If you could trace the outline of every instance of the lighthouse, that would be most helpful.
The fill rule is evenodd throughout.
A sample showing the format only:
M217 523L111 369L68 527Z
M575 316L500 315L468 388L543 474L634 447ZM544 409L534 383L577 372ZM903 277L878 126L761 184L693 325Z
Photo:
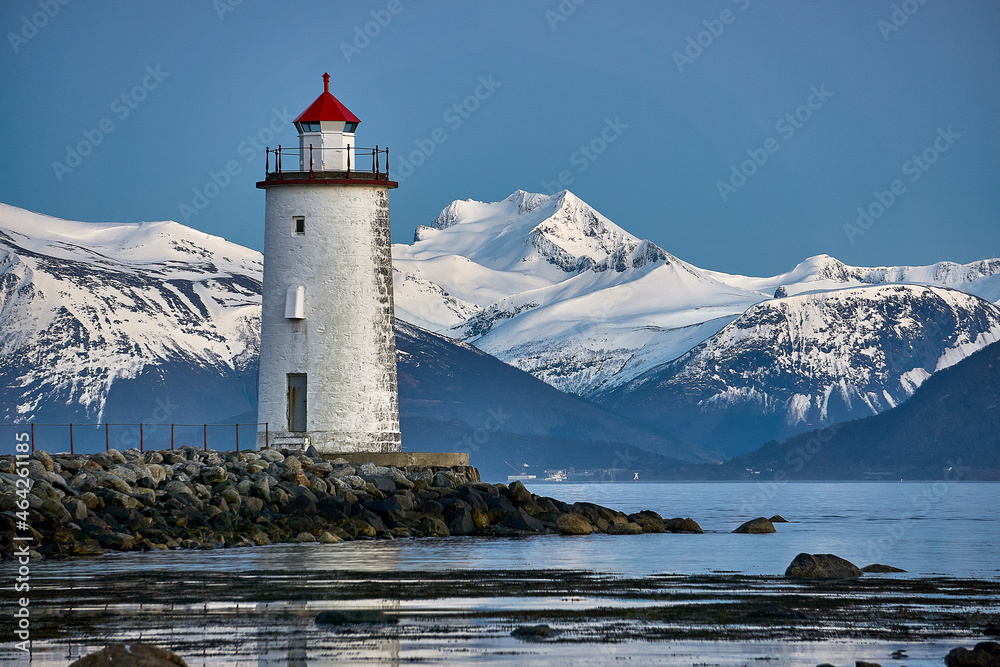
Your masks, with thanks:
M263 290L258 397L258 446L313 446L322 454L358 452L387 453L401 452L399 427L388 192L399 185L388 178L388 148L359 148L354 141L360 120L329 91L329 74L323 74L324 92L293 121L298 133L298 147L268 149L265 179L256 185L266 192Z

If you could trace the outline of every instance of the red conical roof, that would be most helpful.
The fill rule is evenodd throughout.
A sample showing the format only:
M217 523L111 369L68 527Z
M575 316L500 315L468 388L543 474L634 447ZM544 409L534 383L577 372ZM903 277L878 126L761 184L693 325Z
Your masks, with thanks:
M329 74L324 72L324 92L303 112L293 122L343 121L360 123L359 119L329 92Z

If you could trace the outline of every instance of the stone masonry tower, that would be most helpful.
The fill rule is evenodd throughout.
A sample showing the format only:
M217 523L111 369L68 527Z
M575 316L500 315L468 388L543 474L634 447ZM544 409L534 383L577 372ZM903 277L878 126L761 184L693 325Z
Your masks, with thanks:
M314 446L322 453L361 452L388 453L401 451L399 427L388 192L399 185L388 178L388 148L357 148L354 136L360 120L329 92L329 75L324 73L324 92L294 121L300 140L297 148L268 149L265 180L256 184L266 192L263 294L259 378L258 445Z

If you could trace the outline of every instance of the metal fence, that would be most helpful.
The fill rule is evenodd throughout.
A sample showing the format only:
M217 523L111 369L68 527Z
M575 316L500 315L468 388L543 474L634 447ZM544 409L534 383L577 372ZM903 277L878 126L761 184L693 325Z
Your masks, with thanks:
M364 148L349 146L344 148L324 147L314 147L310 144L308 148L289 148L280 146L274 149L266 147L265 179L274 177L281 179L285 173L298 175L308 172L310 178L314 178L317 172L342 172L347 179L351 179L353 174L358 178L380 180L389 180L389 147ZM328 161L332 161L336 168L322 166ZM291 159L291 168L287 168L284 164L287 159Z
M208 450L210 445L215 451L240 451L242 445L244 450L256 448L256 437L262 425L265 436L265 447L270 445L269 423L217 424L111 423L89 424L59 424L30 422L23 424L0 424L0 454L14 454L16 442L23 442L27 433L32 453L37 449L53 453L91 453L113 449L122 450L137 448L141 451L174 449L180 447L189 446Z

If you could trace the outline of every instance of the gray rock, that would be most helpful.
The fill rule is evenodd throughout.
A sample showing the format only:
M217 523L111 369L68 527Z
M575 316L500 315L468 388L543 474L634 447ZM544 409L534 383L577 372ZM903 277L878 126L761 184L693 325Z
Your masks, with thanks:
M789 578L802 579L843 579L860 577L863 573L857 566L844 559L832 554L814 554L800 553L793 560L786 570L784 576Z
M788 523L788 521L780 515L778 514L772 516L769 520L773 523Z
M979 642L971 651L962 647L951 650L945 658L945 664L949 667L1000 667L1000 643L994 642Z
M587 535L594 532L594 526L583 515L576 513L566 513L559 516L556 523L556 527L561 534L568 535Z
M511 632L511 636L526 641L539 641L560 634L560 631L556 630L545 624L539 625L528 625L520 626Z
M82 520L87 518L88 514L88 508L84 501L78 498L65 499L63 503L68 513L76 520Z
M528 502L532 500L531 494L519 479L509 485L509 491L512 499L515 503L520 504Z
M732 532L734 533L751 534L762 534L775 533L776 531L771 521L764 517L758 517L742 524Z
M47 452L40 450L36 450L30 457L40 462L46 471L52 472L54 469L54 460Z
M318 624L327 625L359 624L364 623L398 623L398 617L381 610L328 610L319 613L314 621Z
M544 532L545 528L541 521L530 515L522 508L517 508L514 512L506 517L501 523L501 525L520 531L525 531L537 533ZM641 532L641 527L638 531Z
M214 485L229 479L225 468L221 466L203 466L200 470L193 478L198 482L208 485Z
M649 533L663 533L667 531L665 523L661 516L657 513L649 510L646 510L628 515L628 520L641 526L644 532Z
M134 470L129 466L113 465L108 469L108 473L117 477L127 483L131 485L135 483L139 477L135 470Z
M874 563L861 568L861 571L865 573L903 573L907 572L906 570L884 564Z
M703 531L699 524L690 517L684 518L677 517L669 520L665 523L667 531L673 533L684 533L703 534Z
M453 478L455 476L442 471L434 474L431 485L444 488L453 489L457 486Z
M262 450L259 452L260 458L270 463L275 463L283 461L285 456L275 449L268 448Z
M360 477L365 481L370 483L381 492L386 494L390 494L396 491L397 488L395 484L389 477L377 474L364 474Z
M187 667L187 663L181 658L172 652L152 645L133 642L128 644L112 644L97 652L81 658L70 664L70 667L102 667L108 665L116 665L122 667Z
M333 478L342 478L346 476L356 476L357 470L352 466L346 463L342 465L333 465L331 471L327 474Z
M472 515L471 509L465 509L454 512L447 517L447 526L451 535L456 535L460 536L467 535L474 535L476 532L476 525Z
M609 524L607 531L608 535L630 535L641 534L644 532L642 526L636 523L628 522L622 523L618 522Z

